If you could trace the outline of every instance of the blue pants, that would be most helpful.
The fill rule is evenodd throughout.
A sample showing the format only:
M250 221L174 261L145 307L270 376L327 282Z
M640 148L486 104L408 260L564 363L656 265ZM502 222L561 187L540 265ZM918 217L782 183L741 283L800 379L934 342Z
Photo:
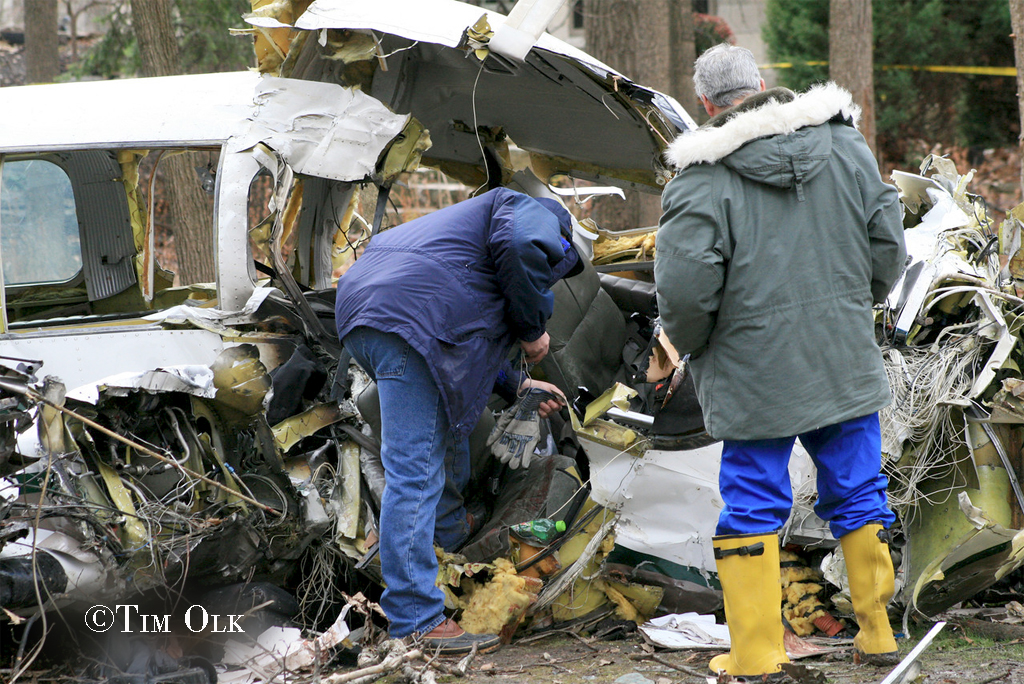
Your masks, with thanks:
M398 335L358 326L344 337L344 347L377 384L380 401L382 441L381 455L386 477L379 524L379 547L381 568L386 587L380 603L390 622L389 636L399 639L415 632L427 633L443 621L444 594L436 585L438 566L433 545L435 538L442 547L451 550L468 537L469 529L461 493L468 483L470 469L467 439L455 440L441 396L423 357Z
M881 441L878 413L797 435L816 465L818 497L815 512L828 523L833 536L837 539L871 522L880 522L886 529L896 520L887 503L887 479L881 472ZM719 482L720 491L725 505L718 522L717 535L723 535L774 532L782 528L789 516L792 504L792 491L788 468L791 451L797 436L764 440L724 441Z

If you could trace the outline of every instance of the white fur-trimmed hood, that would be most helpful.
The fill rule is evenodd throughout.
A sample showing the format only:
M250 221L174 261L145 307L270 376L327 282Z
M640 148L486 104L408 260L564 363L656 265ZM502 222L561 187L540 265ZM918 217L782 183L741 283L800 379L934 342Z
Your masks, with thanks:
M726 122L717 126L703 126L695 131L681 134L670 145L664 155L666 160L680 170L695 164L717 162L751 141L773 135L788 134L805 127L819 125L839 115L857 125L862 110L853 102L850 93L833 82L815 86L785 103L771 98L761 106L729 116Z

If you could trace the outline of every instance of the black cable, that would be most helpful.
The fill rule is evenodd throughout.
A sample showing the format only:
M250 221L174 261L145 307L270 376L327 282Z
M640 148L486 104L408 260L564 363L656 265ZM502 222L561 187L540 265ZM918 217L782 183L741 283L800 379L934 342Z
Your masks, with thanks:
M14 663L13 669L17 669L23 657L27 643L29 634L36 620L42 615L42 610L28 618L19 646Z

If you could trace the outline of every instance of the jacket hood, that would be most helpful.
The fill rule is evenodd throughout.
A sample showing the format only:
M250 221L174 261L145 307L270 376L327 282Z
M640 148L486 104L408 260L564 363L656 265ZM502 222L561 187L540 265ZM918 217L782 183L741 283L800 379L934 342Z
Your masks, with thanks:
M749 97L741 103L711 119L696 131L682 134L673 141L665 153L666 160L680 170L695 164L714 163L724 159L750 143L773 136L788 135L800 130L836 120L855 127L860 115L860 108L853 103L851 93L832 82L815 86L805 93L796 95L784 88L775 88ZM787 141L779 141L778 147L784 147Z
M573 229L571 215L559 201L545 197L533 198L558 218L564 257L553 269L553 279L552 284L563 278L573 277L584 271L584 264L573 243Z

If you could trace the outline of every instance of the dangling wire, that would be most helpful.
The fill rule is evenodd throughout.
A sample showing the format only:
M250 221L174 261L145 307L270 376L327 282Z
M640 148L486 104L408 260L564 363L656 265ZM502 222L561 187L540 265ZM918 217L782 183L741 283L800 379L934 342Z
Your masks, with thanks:
M473 86L471 100L473 119L473 130L481 155L481 159L485 172L485 182L476 188L471 195L475 195L480 189L490 184L490 172L483 144L479 133L478 118L476 102L477 87L483 70L483 62L481 61Z

